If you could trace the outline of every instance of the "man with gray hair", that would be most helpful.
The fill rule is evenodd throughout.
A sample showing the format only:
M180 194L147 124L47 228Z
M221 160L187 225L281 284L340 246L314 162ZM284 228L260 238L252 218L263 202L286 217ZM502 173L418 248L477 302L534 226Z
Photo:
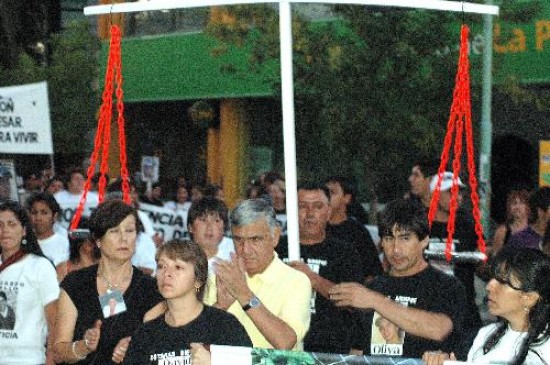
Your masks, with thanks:
M230 260L217 259L214 265L215 276L209 278L205 298L205 303L224 309L236 316L246 329L255 347L294 350L303 350L303 339L309 328L310 318L309 310L311 293L311 285L307 276L283 263L278 257L274 250L279 241L281 232L274 209L261 198L242 201L231 213L230 218L235 251Z

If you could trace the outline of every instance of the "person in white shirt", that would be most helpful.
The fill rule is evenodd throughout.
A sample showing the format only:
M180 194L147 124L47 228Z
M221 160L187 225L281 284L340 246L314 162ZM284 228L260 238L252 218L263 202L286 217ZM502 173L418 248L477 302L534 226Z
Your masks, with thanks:
M53 196L47 193L38 193L30 196L27 202L27 208L30 214L31 224L43 253L49 259L57 266L60 263L68 260L69 256L69 241L67 235L63 235L55 231L54 224L58 220L60 209L59 205Z
M189 199L189 194L188 190L186 186L179 186L176 193L176 199L173 201L169 201L164 204L165 208L175 211L183 211L187 214L188 210L189 210L192 203Z
M208 260L210 275L212 272L212 263L216 257L225 260L229 260L231 252L235 252L232 240L224 235L227 230L229 225L228 214L228 208L224 202L214 197L206 196L192 204L188 216L188 231L193 241L199 245L205 252Z
M85 176L81 170L77 169L73 169L68 172L67 190L63 190L56 193L54 196L61 209L60 222L63 227L68 228L77 209L84 191L85 180ZM86 200L82 216L89 217L91 213L98 205L99 201L99 197L97 193L92 191L87 191Z
M54 360L48 344L55 320L58 296L60 292L54 267L50 261L44 257L30 224L30 219L25 210L19 203L8 201L0 205L0 286L4 294L2 297L13 310L16 320L10 320L9 327L2 329L0 339L0 363L4 365L31 364L38 364L55 365Z

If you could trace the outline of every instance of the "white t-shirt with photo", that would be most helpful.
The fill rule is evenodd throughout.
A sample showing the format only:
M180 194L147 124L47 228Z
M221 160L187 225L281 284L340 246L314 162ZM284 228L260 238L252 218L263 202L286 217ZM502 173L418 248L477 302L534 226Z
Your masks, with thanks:
M49 260L43 257L32 254L28 254L19 261L9 266L0 273L0 290L6 294L8 301L8 305L15 311L15 324L13 330L0 330L0 363L4 365L21 364L45 364L45 349L47 333L47 325L44 307L59 297L59 287L55 268Z

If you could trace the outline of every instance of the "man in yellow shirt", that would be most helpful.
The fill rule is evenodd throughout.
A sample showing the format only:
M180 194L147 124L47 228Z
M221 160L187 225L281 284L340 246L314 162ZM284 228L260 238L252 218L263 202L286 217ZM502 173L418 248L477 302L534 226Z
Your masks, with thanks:
M309 328L310 312L311 284L306 275L284 264L278 257L274 250L279 241L281 231L273 208L262 199L243 200L231 213L230 217L235 251L230 260L217 259L214 265L214 274L209 279L204 302L226 310L236 316L246 329L255 347L302 350L304 337Z

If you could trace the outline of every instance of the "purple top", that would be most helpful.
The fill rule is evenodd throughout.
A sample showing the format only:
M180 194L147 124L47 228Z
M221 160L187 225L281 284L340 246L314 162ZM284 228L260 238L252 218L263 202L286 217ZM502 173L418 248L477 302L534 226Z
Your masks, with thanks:
M542 239L529 225L528 227L510 236L507 242L506 241L506 246L513 247L521 247L535 249L540 249L540 244Z

